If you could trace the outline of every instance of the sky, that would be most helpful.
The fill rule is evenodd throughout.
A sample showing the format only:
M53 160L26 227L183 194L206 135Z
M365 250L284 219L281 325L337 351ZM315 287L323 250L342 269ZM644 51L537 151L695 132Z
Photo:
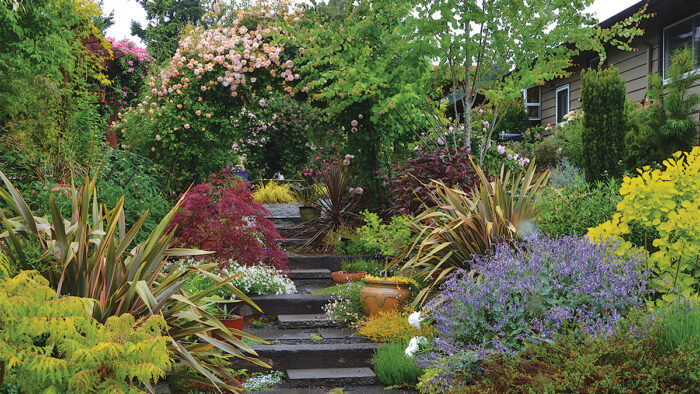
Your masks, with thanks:
M107 14L113 10L115 15L115 24L107 30L107 34L118 39L128 38L138 43L142 43L139 38L131 36L130 29L131 21L134 20L141 22L144 26L146 23L146 11L134 0L103 0L103 11ZM604 20L636 3L639 0L596 0L587 10L595 13L597 17L600 21Z

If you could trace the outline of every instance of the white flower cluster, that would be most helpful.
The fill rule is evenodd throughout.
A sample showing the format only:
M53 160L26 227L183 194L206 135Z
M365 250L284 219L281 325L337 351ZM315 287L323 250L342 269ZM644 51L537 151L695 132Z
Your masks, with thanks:
M273 294L292 294L297 292L294 282L284 274L273 267L264 265L248 266L241 265L231 260L227 268L222 269L222 273L227 277L238 275L230 281L233 285L246 294L260 295Z
M405 353L407 357L413 358L420 348L421 345L426 345L428 342L427 338L422 336L417 336L419 337L413 337L410 341L408 346L405 350Z
M297 292L294 282L282 272L271 266L263 265L246 266L238 264L235 260L229 259L226 263L228 267L220 269L217 273L222 277L227 278L236 275L229 283L230 283L245 294L249 295L288 294L293 294ZM184 262L184 266L194 266L205 263L216 262L221 265L225 265L222 261L216 260L197 260L190 258ZM222 294L222 297L227 298L228 294Z
M244 388L248 391L257 391L270 390L274 389L281 384L285 376L283 372L279 371L274 371L270 373L253 376L245 380L243 383Z

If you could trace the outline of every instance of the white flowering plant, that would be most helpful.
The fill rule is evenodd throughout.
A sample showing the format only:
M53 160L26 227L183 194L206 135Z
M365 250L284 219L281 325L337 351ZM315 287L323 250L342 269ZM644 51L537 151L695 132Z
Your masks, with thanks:
M230 282L234 286L247 295L292 294L297 292L294 282L286 276L283 272L278 270L271 266L261 265L248 266L239 264L233 260L227 260L228 267L218 269L221 276L226 278L233 277ZM184 288L186 290L195 290L202 286L206 286L208 281L211 283L209 278L193 276L192 280L188 281ZM218 295L226 299L233 297L227 290L221 289ZM202 264L202 260L189 259L185 264L192 265Z
M271 371L273 372L262 374L255 374L243 382L243 386L247 392L251 392L267 390L272 390L276 388L282 383L285 377L284 372L280 371Z

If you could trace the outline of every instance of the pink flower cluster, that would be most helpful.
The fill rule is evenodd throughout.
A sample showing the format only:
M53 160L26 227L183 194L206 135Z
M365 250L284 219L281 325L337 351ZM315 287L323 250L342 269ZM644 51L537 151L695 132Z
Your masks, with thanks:
M136 45L135 43L128 39L118 40L112 37L106 37L106 39L111 45L113 49L118 51L125 55L134 54L137 58L139 62L148 61L146 62L151 62L152 60L150 56L146 50Z
M181 41L178 49L167 68L161 72L160 78L152 77L148 82L152 94L162 97L173 93L182 94L182 89L197 88L204 92L210 90L214 86L220 85L229 89L233 97L237 97L239 88L257 80L246 76L264 68L274 77L277 72L272 65L283 69L279 76L290 82L299 78L293 72L293 63L288 60L283 62L280 58L285 46L278 44L269 44L270 38L278 32L277 28L258 25L255 30L250 30L238 19L234 19L233 26L205 30L201 27ZM264 107L265 101L260 99L260 105Z
M507 150L505 146L501 145L497 145L497 152L501 155L505 155L507 160L512 160L517 162L520 167L524 167L525 165L530 163L531 160L525 157L521 157L516 153L512 153Z

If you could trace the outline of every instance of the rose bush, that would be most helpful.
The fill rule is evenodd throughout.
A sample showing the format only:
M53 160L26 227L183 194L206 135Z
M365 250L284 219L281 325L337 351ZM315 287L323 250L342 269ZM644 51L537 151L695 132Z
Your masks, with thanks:
M233 152L233 143L242 139L247 145L250 131L236 126L236 121L240 119L243 108L254 113L265 109L274 92L286 92L293 96L292 86L299 76L295 73L292 58L280 41L285 34L280 26L285 19L293 17L285 1L275 1L220 13L210 29L194 28L182 39L172 60L157 74L150 76L138 104L120 114L120 121L114 125L127 139L126 146L151 157L171 173L175 186L184 186L229 164L237 163L248 147L244 145L241 152Z

